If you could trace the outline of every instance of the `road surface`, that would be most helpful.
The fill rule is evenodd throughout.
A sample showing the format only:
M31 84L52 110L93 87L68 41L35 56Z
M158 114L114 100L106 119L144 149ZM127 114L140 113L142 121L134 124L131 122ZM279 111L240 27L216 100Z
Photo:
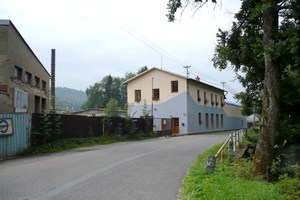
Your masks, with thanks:
M0 200L40 200L44 199L57 200L67 199L92 200L175 200L182 181L188 168L196 159L197 155L215 144L224 141L228 135L228 133L214 133L189 136L153 139L144 141L115 143L110 145L88 147L70 150L50 155L2 161L0 163Z

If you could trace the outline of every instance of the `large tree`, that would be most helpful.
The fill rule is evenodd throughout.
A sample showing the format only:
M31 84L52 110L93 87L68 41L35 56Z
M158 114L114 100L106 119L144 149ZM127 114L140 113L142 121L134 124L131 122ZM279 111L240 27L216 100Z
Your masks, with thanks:
M259 138L254 157L254 166L255 172L262 175L269 181L272 177L270 172L274 154L274 148L279 119L280 97L282 73L287 64L283 64L283 57L286 53L284 47L286 38L280 36L279 22L278 21L280 14L288 13L283 21L292 23L299 28L299 0L243 0L240 12L236 16L238 23L234 23L230 32L226 32L220 31L218 36L219 40L215 55L213 60L215 65L221 69L227 68L228 62L232 64L235 71L242 71L246 73L246 77L239 77L243 84L246 88L246 92L253 92L253 99L248 99L248 101L255 100L258 102L262 99L262 117L261 117ZM185 8L191 4L196 10L209 1L207 0L186 0L184 4L179 0L169 0L168 7L168 17L169 21L174 21L176 11L180 8ZM247 94L243 94L244 100L246 101ZM290 15L294 15L291 21ZM216 4L216 0L211 1Z
M123 107L126 103L127 100L126 89L122 83L124 82L124 79L119 77L113 77L109 75L103 78L100 82L98 82L86 89L87 99L83 106L84 109L93 108L104 108L109 101L109 100L113 98L117 100L118 101L120 106Z
M127 90L126 85L122 83L138 74L148 70L147 66L142 66L144 67L139 68L137 72L137 73L130 72L126 72L125 77L114 77L110 75L104 77L101 81L97 82L93 85L86 89L87 99L83 106L83 109L96 108L104 108L111 99L115 99L117 101L120 108L124 108L126 106L127 102Z

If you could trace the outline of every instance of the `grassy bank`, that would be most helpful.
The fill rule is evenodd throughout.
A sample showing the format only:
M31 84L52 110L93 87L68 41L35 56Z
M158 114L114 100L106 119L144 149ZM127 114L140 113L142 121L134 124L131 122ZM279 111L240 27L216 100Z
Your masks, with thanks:
M58 152L69 149L75 148L92 146L97 145L101 145L110 144L118 142L122 142L135 141L149 139L154 138L154 136L137 136L133 138L127 138L117 135L113 135L115 136L98 137L78 138L70 138L58 140L50 143L38 146L32 147L31 147L24 152L18 155L21 156L28 156L45 154L50 153Z
M207 174L205 171L207 157L211 154L215 154L217 152L221 145L217 145L200 155L195 163L190 168L183 182L180 194L180 199L183 200L220 199L226 199L230 200L234 199L257 200L257 199L266 200L300 199L300 184L299 179L282 178L284 179L275 183L269 183L262 181L257 177L255 178L251 177L250 170L250 162L239 160L233 160L225 159L223 163L220 163L218 158L216 165L214 174Z

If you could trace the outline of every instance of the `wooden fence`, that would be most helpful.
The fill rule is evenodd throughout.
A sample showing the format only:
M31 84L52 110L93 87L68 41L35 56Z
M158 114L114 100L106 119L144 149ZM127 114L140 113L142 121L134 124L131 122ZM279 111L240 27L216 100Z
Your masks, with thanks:
M57 116L59 120L61 132L59 138L84 137L88 137L93 136L95 137L104 135L104 132L113 133L120 133L127 134L126 132L128 128L128 121L124 118L119 117L115 117L109 118L109 122L102 117L93 117L73 115L60 115L56 114L53 116ZM141 131L146 132L152 131L153 123L152 118L147 121L143 118L135 118L131 119L134 127L134 131L137 132ZM37 132L42 129L41 124L45 122L43 122L43 114L32 114L32 130ZM53 121L52 121L46 123L49 123L53 124Z

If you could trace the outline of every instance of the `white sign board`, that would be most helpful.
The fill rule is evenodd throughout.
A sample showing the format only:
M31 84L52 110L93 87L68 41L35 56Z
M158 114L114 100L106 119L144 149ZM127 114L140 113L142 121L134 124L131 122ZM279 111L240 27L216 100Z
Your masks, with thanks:
M12 119L1 119L0 117L0 136L5 135L12 135L13 133Z

